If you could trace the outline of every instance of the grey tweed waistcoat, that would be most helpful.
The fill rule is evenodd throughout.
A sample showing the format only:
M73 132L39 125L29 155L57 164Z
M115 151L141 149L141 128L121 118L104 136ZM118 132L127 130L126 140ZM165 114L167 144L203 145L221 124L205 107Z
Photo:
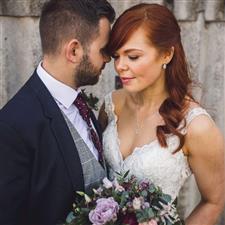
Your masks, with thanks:
M106 172L99 162L96 159L89 149L88 147L79 134L75 128L66 115L62 112L73 139L77 149L80 159L82 167L84 180L85 188L85 192L90 193L93 188L97 188L101 182L104 177L106 177Z

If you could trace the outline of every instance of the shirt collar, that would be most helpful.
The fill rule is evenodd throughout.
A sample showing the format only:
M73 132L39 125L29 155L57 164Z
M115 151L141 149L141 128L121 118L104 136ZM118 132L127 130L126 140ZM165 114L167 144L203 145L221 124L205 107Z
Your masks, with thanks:
M53 98L59 102L68 109L73 103L77 96L81 90L80 89L76 90L72 88L57 80L46 71L42 66L42 61L41 61L38 66L37 69L37 73L40 78L47 88L53 97Z

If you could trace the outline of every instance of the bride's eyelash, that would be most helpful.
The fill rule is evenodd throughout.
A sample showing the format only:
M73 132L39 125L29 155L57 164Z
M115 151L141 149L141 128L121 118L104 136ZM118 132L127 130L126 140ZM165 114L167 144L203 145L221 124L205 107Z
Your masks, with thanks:
M136 60L140 57L138 56L129 56L127 57L131 60ZM111 57L115 60L116 60L121 56L116 55L112 55Z
M136 60L140 57L138 56L129 56L127 57L131 60Z

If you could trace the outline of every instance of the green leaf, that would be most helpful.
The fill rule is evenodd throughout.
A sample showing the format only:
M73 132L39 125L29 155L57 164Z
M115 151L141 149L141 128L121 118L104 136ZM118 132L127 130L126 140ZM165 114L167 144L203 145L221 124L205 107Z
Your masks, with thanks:
M155 186L154 185L150 185L149 189L148 189L150 193L154 193L156 190Z
M155 214L153 210L151 209L153 208L144 208L146 209L138 210L137 210L136 214L138 222L141 223L145 222L150 220L150 219L155 217Z
M130 171L129 170L124 174L123 178L126 178L128 175Z
M168 220L167 220L166 224L169 225L174 225Z
M123 208L127 202L127 200L129 197L129 193L125 191L124 191L121 196L120 203L121 208Z
M168 203L168 202L172 202L170 201L172 200L170 195L164 194L161 196L161 200L162 199Z
M123 175L119 172L115 171L115 172L118 176L122 176Z
M90 203L92 200L86 193L84 196L86 203Z
M153 218L155 215L153 210L151 209L153 208L148 208L144 211L146 211L148 218Z
M144 190L141 192L141 196L146 197L147 197L148 193L146 190Z
M86 194L84 192L80 191L76 191L77 194L81 196L84 196Z

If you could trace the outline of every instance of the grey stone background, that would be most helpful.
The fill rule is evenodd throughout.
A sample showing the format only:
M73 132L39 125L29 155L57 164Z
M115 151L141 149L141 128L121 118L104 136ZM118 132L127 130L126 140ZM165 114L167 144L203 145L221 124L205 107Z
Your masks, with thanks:
M202 85L196 89L195 87L194 92L197 99L208 111L224 134L225 134L225 115L224 111L225 101L225 0L121 0L109 0L116 10L118 15L127 8L131 6L142 2L157 3L165 5L172 10L178 20L182 30L182 37L183 43L194 80ZM47 0L0 0L0 108L13 96L29 77L41 59L41 53L38 26L41 5ZM185 185L181 192L179 201L180 211L182 215L186 216L193 209L199 198L199 194L192 176ZM100 98L103 98L105 94L114 89L115 74L112 61L105 69L98 85L86 88ZM225 225L225 211L217 224L219 225Z

